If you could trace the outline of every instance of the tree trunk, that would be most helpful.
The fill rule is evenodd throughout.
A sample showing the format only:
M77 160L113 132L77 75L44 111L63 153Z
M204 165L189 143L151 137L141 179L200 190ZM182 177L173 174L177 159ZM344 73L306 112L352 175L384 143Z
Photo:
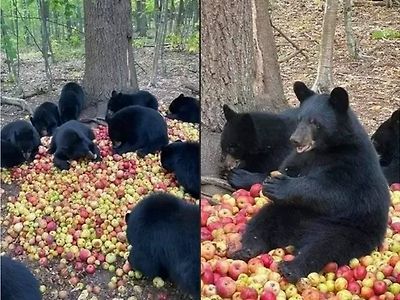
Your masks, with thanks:
M317 77L312 89L317 92L324 93L330 92L333 86L333 77L332 66L334 46L334 41L337 17L338 4L338 0L326 0L321 41L319 61L318 66Z
M162 58L162 54L164 46L166 29L167 25L167 17L168 9L167 5L169 0L162 0L161 5L161 10L159 19L160 21L156 27L156 35L154 55L153 61L152 74L149 84L151 86L155 86L157 82L157 77L159 72L160 66L160 58Z
M128 0L112 1L106 0L84 0L85 32L85 63L84 86L87 98L87 104L97 106L97 117L104 118L106 110L106 102L110 97L112 90L123 91L138 91L138 86L133 54L132 39L131 2Z
M136 0L136 15L137 31L139 36L144 37L147 35L147 21L145 7L146 4L145 0Z
M202 51L201 55L202 71L201 77L202 123L212 131L220 131L225 121L222 115L222 104L230 104L236 111L253 110L278 111L288 106L283 91L283 86L281 81L275 43L268 12L268 3L264 0L241 0L237 1L221 0L216 1L207 0L202 1L201 18L202 22L201 43Z
M181 0L179 2L178 12L177 15L177 19L175 25L175 29L174 31L176 35L181 35L181 28L183 20L184 10L184 2L185 1Z
M359 53L358 44L354 36L353 30L352 27L352 0L343 0L343 5L344 21L346 38L347 46L349 53L352 58L357 59L359 58Z
M24 17L25 19L23 23L28 24L28 26L32 26L30 24L31 22L30 18L30 14L28 5L27 0L23 0L23 7ZM30 36L27 30L25 29L24 33L25 37L25 41L27 46L29 46L31 45Z
M57 40L60 40L60 33L59 26L58 24L54 24L54 34ZM59 15L57 11L55 9L53 13L54 15L54 19L55 23L59 23Z
M42 49L42 55L44 60L46 76L48 80L48 90L51 91L52 89L53 80L49 62L49 54L48 56L49 50L49 38L47 26L46 4L46 0L38 0L39 15L41 20L41 25Z

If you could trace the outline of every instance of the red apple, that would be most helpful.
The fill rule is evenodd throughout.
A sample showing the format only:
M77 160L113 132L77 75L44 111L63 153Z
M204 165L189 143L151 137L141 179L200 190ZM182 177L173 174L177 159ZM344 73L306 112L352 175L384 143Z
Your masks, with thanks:
M263 260L262 262L261 258L255 257L250 259L247 264L248 266L248 268L251 273L255 273L256 271L259 267L263 267L264 265Z
M84 262L89 258L87 257L91 256L91 252L87 249L82 249L79 254L79 257L82 262Z
M249 196L250 194L250 192L246 190L242 189L241 189L237 190L237 191L233 193L233 196L236 198L240 196Z
M201 227L201 241L211 241L213 238L211 233L210 230L205 227Z
M390 187L391 190L394 191L400 191L400 183L393 183Z
M260 299L261 300L276 300L276 296L273 292L267 291L265 291L261 294Z
M359 295L361 291L361 287L359 283L355 281L348 283L348 285L347 290L351 292L352 294Z
M373 295L374 297L374 290L372 288L363 286L361 289L361 291L360 296L364 298L364 299L368 299L372 297Z
M206 212L202 211L201 212L201 226L206 226L208 217L210 216L210 214Z
M229 263L227 260L218 260L216 264L215 265L215 269L213 270L221 275L225 276L228 272L230 264Z
M258 183L254 184L253 184L250 189L250 195L253 197L259 197L260 193L260 192L262 189L262 184Z
M249 287L247 287L242 290L240 294L241 299L250 300L257 300L258 298L258 294L256 289Z
M88 274L92 274L95 273L96 269L95 265L87 265L86 267L86 271Z
M328 263L324 268L323 271L327 273L330 272L336 272L338 268L338 264L334 262L332 262Z
M236 284L234 280L232 278L225 276L226 277L221 277L216 281L215 285L217 290L217 294L222 297L225 298L229 298L233 295L236 290Z
M204 269L203 275L202 273L201 280L202 280L204 284L213 284L214 282L214 275L212 271L213 270L207 269L205 271Z
M374 282L373 287L374 292L376 295L380 295L384 294L387 290L387 286L385 282L380 280Z
M271 255L267 254L262 254L260 257L263 263L266 268L269 268L270 266L273 261L273 259Z
M367 273L366 267L362 265L358 265L358 266L354 268L353 273L355 279L358 280L363 280L365 277Z
M239 275L243 273L247 273L248 269L248 267L246 263L244 261L240 260L234 260L230 265L228 271L229 276L235 280L237 279Z

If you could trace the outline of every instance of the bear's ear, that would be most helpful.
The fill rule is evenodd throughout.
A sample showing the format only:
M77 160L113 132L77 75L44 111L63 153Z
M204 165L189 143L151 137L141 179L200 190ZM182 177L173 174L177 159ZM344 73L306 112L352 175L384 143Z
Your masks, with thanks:
M127 213L125 216L125 220L126 224L128 224L128 220L129 220L130 213Z
M236 117L237 113L228 106L229 105L224 104L223 106L223 110L224 114L226 120L229 121Z
M296 81L293 86L293 89L296 96L301 103L308 98L315 94L315 93L306 86L305 83L298 81Z
M332 91L330 95L329 101L333 107L333 108L339 112L343 113L347 111L349 106L349 98L348 94L346 90L340 87L335 87Z
M30 121L32 124L33 125L34 125L34 121L32 117L30 117Z
M397 110L392 114L390 119L392 123L395 123L400 121L400 109Z
M114 89L111 94L111 97L116 97L117 95L117 93Z
M184 98L184 94L181 94L177 97L180 98Z

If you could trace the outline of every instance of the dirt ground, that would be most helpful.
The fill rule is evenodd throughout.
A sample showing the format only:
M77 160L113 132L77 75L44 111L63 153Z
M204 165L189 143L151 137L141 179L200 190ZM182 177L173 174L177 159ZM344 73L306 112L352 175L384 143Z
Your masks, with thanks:
M69 276L63 278L58 271L58 261L50 261L49 267L41 267L37 261L30 261L24 256L17 257L28 265L41 284L46 286L46 291L42 297L49 300L58 299L57 293L62 290L68 291L67 299L111 299L120 300L127 299L131 300L140 299L189 299L166 281L164 288L156 289L149 280L131 280L125 287L125 291L110 290L107 286L113 276L110 272L98 269L93 275L80 275L85 286L93 287L95 285L102 287L99 294L87 293L86 288L81 289L74 287L68 282ZM198 56L182 53L167 51L165 57L165 73L159 77L157 87L147 87L150 77L152 62L152 48L136 49L137 71L140 89L148 90L155 94L161 105L167 105L182 92L186 95L194 96L191 90L184 85L198 86ZM52 91L26 99L33 109L45 101L57 102L62 86L69 81L81 82L84 70L84 58L68 61L61 61L52 66L52 70L55 81ZM25 94L29 95L42 90L47 91L47 83L42 60L36 56L28 55L22 55L21 74L21 85ZM1 126L17 119L28 118L28 113L15 106L1 105ZM8 76L5 64L2 60L1 77L1 94L12 97L19 97L15 93L15 88L13 84L7 81ZM16 184L2 184L4 192L1 196L1 214L4 218L7 199L10 195L18 195L19 189ZM93 117L94 110L88 109L82 117ZM4 225L1 232L4 238Z

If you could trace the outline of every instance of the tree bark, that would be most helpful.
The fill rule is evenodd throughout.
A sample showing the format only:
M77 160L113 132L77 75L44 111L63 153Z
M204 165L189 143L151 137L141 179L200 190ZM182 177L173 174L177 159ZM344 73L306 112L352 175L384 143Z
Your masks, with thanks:
M156 35L154 55L153 60L152 73L150 81L148 86L155 86L157 82L157 77L159 73L160 65L160 58L162 58L162 54L164 46L165 36L167 24L167 19L168 9L167 5L169 0L162 0L161 5L161 10L159 19L160 21L156 27Z
M334 46L334 41L337 18L338 0L326 0L321 41L320 49L320 53L318 66L317 77L312 89L317 92L321 93L325 93L330 92L333 86L333 77L332 66Z
M352 58L357 59L359 58L359 53L358 44L354 36L354 33L352 27L352 0L343 0L343 8L345 31L347 46L349 53Z
M49 62L49 37L47 25L46 5L47 5L46 0L38 0L39 15L41 20L41 28L42 46L41 51L42 49L42 55L44 60L46 76L48 80L48 90L50 91L52 90L53 80Z
M181 35L181 28L183 20L184 10L184 1L182 0L180 0L177 14L177 19L175 23L175 29L174 31L176 35Z
M238 111L262 110L275 112L287 107L283 91L283 87L280 75L275 43L268 12L268 2L264 0L241 0L237 1L221 0L216 1L206 0L202 2L201 17L201 46L202 50L201 54L202 72L201 77L202 123L212 131L220 131L225 121L222 115L222 104L228 104Z
M147 35L147 20L146 16L145 7L146 3L145 0L136 0L136 17L137 31L139 36L144 37Z
M131 2L128 0L112 1L106 0L84 0L84 7L85 31L85 63L84 86L87 98L87 105L97 105L97 118L105 118L106 102L110 97L112 90L132 92L138 90L138 86L133 54L132 39Z

